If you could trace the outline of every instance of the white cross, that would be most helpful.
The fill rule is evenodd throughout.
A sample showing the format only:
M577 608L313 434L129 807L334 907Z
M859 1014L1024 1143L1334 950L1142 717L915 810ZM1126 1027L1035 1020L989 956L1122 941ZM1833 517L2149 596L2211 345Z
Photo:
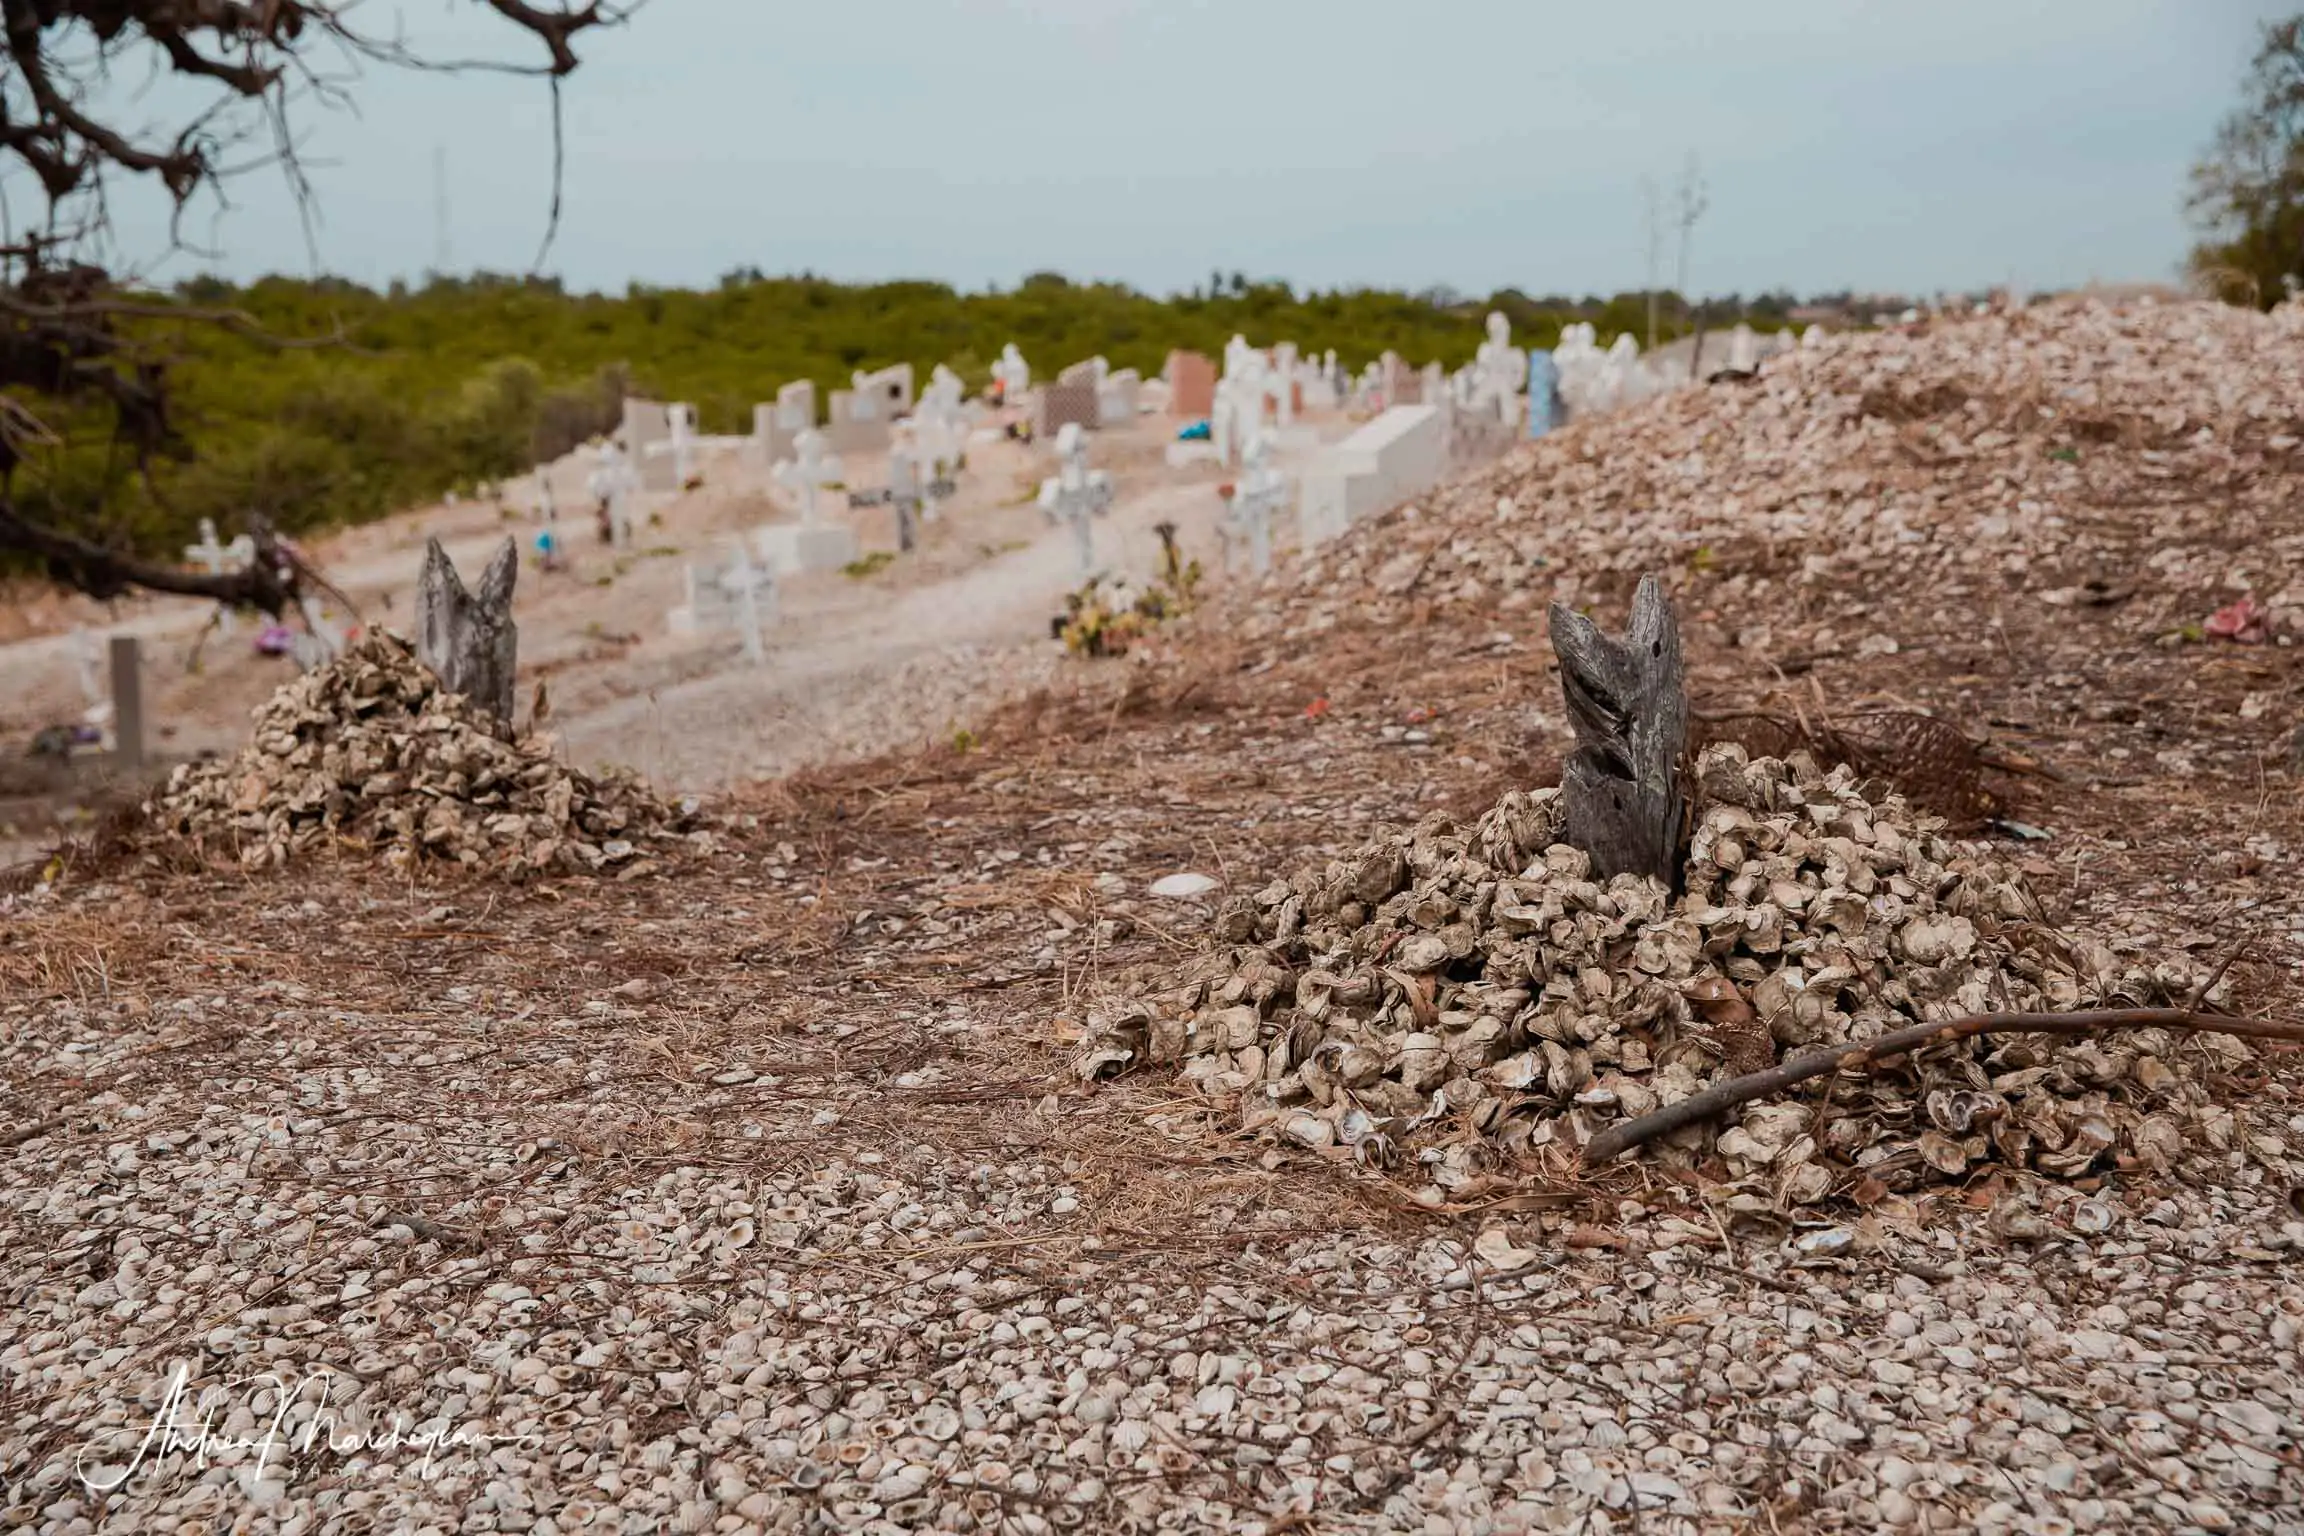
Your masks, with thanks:
M1095 567L1090 517L1104 513L1112 502L1112 485L1107 471L1089 469L1086 462L1087 442L1078 423L1067 423L1059 430L1056 447L1060 463L1059 474L1042 482L1038 502L1051 522L1068 521L1073 526L1081 575L1093 576Z
M594 497L607 500L611 546L628 549L633 541L633 520L631 498L636 488L637 475L614 442L602 444L597 454L598 466L590 481Z
M1259 576L1269 573L1272 562L1272 520L1286 499L1288 487L1287 477L1270 463L1271 435L1260 429L1251 437L1244 454L1244 472L1235 489L1232 507L1232 521L1237 530L1246 534L1249 544L1251 568Z
M811 429L798 434L794 441L797 460L781 460L771 470L772 478L799 499L804 527L817 526L817 494L820 489L844 480L844 470L838 457L827 452L827 441L822 433Z
M201 537L198 543L184 548L185 560L200 566L210 576L221 576L228 570L242 570L254 561L253 542L249 535L242 533L227 545L218 542L213 519L203 518L199 522ZM230 605L219 604L215 622L223 633L231 634L236 624Z
M1030 385L1030 369L1014 343L1007 343L993 369L993 375L1002 385L1003 403L1011 406L1020 404Z

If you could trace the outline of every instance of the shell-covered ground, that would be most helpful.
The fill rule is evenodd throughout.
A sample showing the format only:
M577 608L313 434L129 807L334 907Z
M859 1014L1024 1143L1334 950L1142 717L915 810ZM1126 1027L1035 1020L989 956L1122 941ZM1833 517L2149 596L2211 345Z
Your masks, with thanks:
M1971 856L1865 794L1864 813L1941 867L1988 858L2053 930L2103 947L2039 966L2040 993L2215 975L2222 1007L2293 1021L2304 998L2297 642L2299 314L2063 304L1835 343L1765 372L1535 443L1034 698L939 752L822 771L714 809L715 849L678 845L635 879L527 878L319 845L275 870L184 863L135 843L0 895L0 1234L0 1497L19 1528L329 1530L2135 1531L2293 1529L2301 1466L2304 1213L2273 1173L2304 1138L2293 1052L2111 1042L2048 1069L2129 1108L2148 1054L2177 1075L2167 1102L2236 1117L2224 1176L2115 1155L2068 1172L1993 1147L1947 1171L1803 1205L1647 1156L1599 1176L1496 1167L1429 1200L1425 1166L1335 1161L1264 1135L1165 1064L1086 1084L1070 1068L1105 1000L1153 967L1185 973L1279 918L1262 893L1394 841L1435 846L1554 783L1567 738L1540 620L1554 598L1618 623L1634 577L1657 570L1675 597L1700 711L1928 709L2041 769L2001 784L2016 823ZM178 1372L218 1407L205 1442L141 1445ZM1935 888L1927 942L2023 955ZM1812 1159L1841 1182L1878 1141L1834 1145ZM1215 882L1205 902L1147 894L1180 871ZM285 1402L281 1445L253 1441Z

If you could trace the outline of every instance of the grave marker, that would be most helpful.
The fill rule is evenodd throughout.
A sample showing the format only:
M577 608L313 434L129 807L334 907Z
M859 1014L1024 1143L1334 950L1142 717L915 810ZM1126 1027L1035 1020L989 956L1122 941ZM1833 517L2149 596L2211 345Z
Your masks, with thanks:
M1010 406L1021 406L1030 387L1031 370L1013 342L1004 345L1001 355L991 370L999 388L1001 403Z
M742 536L730 539L731 556L727 564L717 569L690 564L685 570L686 604L667 615L668 630L675 636L731 631L739 637L746 659L754 665L765 664L764 622L773 618L777 594L774 568L754 562Z
M1204 355L1195 352L1175 351L1168 355L1165 374L1169 387L1169 415L1187 421L1207 419L1213 410L1217 376L1214 363Z
M801 523L761 529L756 536L762 552L783 569L802 573L843 567L856 558L856 539L853 529L820 521L818 493L844 480L845 470L839 457L828 452L826 436L812 429L799 433L794 445L797 458L778 462L771 470L771 479L794 496L801 514Z
M201 518L198 524L201 536L199 542L184 549L183 554L187 561L199 566L210 576L221 576L228 572L246 569L254 560L253 540L244 532L228 544L218 543L213 519ZM233 634L236 626L236 618L230 604L219 603L213 621L225 635Z
M1085 578L1093 575L1095 570L1091 517L1104 514L1112 502L1113 490L1108 472L1088 469L1086 435L1077 423L1068 423L1059 430L1056 446L1060 465L1058 474L1043 481L1038 502L1051 522L1069 522L1074 530L1080 573Z
M1544 436L1558 422L1560 409L1558 372L1551 352L1543 350L1533 350L1529 353L1528 396L1528 436L1532 439Z
M1260 430L1251 437L1243 456L1244 472L1235 489L1232 505L1233 530L1247 539L1250 568L1258 577L1269 573L1272 563L1272 520L1285 504L1288 488L1286 477L1271 462L1273 443L1270 433Z
M124 770L141 770L145 761L145 741L140 688L141 677L139 640L134 635L115 635L109 640L109 666L115 765Z

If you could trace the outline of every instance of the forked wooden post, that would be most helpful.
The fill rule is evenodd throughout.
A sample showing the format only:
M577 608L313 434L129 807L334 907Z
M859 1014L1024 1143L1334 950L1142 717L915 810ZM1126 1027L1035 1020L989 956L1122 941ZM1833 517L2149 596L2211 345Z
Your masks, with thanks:
M1550 635L1560 666L1565 702L1579 744L1564 766L1562 782L1567 841L1590 854L1596 879L1626 872L1655 876L1677 891L1680 886L1684 796L1680 773L1688 710L1682 656L1675 618L1656 575L1644 576L1634 597L1630 627L1622 640L1603 634L1591 620L1554 602L1549 609Z
M418 590L416 648L419 659L432 669L450 691L462 694L508 730L513 717L517 635L510 604L519 566L516 543L508 537L491 561L475 590L467 591L437 538L428 539Z

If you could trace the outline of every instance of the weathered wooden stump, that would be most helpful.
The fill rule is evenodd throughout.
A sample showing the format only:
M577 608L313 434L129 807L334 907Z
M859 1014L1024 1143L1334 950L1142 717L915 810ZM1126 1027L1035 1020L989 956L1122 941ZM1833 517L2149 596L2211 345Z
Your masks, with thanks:
M517 634L510 601L518 573L516 542L508 536L483 574L476 590L467 591L437 538L428 540L418 591L415 640L418 657L440 677L447 689L464 695L508 731L513 715Z
M1679 774L1686 736L1687 705L1681 649L1675 618L1656 575L1642 579L1635 595L1629 631L1622 640L1603 634L1592 621L1554 602L1549 609L1550 635L1560 665L1565 704L1579 744L1564 766L1562 786L1567 841L1590 854L1596 879L1626 872L1655 876L1676 890L1680 886L1684 796Z

